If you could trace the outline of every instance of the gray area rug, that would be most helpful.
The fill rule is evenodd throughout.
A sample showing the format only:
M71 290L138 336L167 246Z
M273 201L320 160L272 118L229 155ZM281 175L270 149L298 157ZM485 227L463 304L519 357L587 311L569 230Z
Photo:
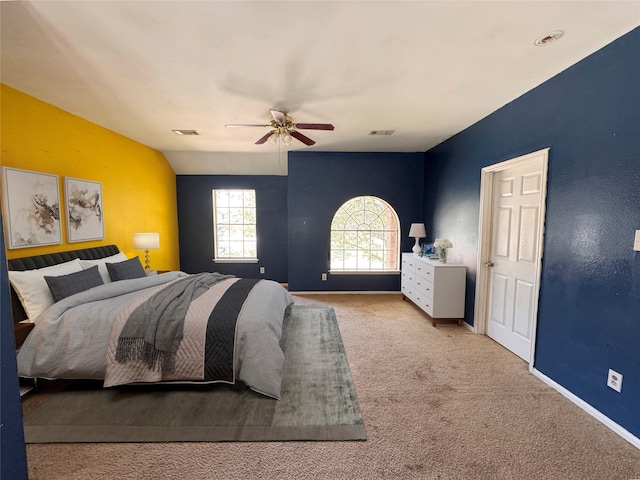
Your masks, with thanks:
M217 385L202 386L170 385L132 386L114 389L101 389L101 382L77 381L24 419L25 441L30 443L134 442L296 441L306 440L327 441L366 440L366 435L337 322L333 308L321 308L294 305L290 315L285 316L282 343L285 359L281 401L274 400L255 393L246 388Z

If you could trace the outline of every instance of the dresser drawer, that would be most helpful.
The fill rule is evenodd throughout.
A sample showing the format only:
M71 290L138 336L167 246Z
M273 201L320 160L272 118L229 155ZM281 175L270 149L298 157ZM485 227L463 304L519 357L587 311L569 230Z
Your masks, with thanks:
M403 255L402 258L402 272L408 272L415 273L416 269L416 261L412 257L407 255Z
M415 282L414 273L403 269L401 276L401 290L404 295L411 298L413 297L415 286Z
M414 295L416 305L423 310L429 315L433 317L433 298L427 298L424 294L416 293L415 297Z
M414 285L415 283L415 274L412 272L408 272L402 271L401 276L401 281L402 285L409 284Z
M415 268L416 277L417 276L421 277L431 282L435 282L434 281L436 270L434 266L427 263L423 261L416 263Z
M416 275L414 285L414 290L416 295L420 295L428 299L432 300L434 293L434 283L428 280L423 277Z

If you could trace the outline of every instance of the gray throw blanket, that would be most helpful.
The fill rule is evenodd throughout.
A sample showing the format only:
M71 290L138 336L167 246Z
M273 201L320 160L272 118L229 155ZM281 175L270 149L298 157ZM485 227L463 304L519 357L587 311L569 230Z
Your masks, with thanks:
M173 372L175 354L182 339L183 334L184 320L191 302L197 298L215 284L223 280L235 276L216 273L203 273L186 277L178 280L153 295L134 310L126 321L119 338L116 353L116 360L121 363L134 359L142 360L151 370L161 368L166 372Z

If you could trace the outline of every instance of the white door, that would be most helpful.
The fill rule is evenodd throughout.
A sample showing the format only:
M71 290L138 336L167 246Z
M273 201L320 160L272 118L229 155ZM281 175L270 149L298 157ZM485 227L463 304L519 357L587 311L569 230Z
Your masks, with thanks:
M538 299L544 212L547 154L546 150L540 153L527 156L519 161L507 162L507 167L493 171L492 182L490 246L488 258L483 266L487 269L488 288L486 326L486 334L528 362L532 362Z

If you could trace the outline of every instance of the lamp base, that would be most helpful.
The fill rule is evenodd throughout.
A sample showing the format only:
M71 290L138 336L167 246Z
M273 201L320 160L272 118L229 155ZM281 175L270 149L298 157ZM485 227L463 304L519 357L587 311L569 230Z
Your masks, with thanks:
M414 247L413 245L412 250L414 254L418 254L420 253L422 249L419 242L419 238L417 237L416 236Z
M146 271L150 271L150 264L149 251L147 248L145 251L145 267L144 267Z

